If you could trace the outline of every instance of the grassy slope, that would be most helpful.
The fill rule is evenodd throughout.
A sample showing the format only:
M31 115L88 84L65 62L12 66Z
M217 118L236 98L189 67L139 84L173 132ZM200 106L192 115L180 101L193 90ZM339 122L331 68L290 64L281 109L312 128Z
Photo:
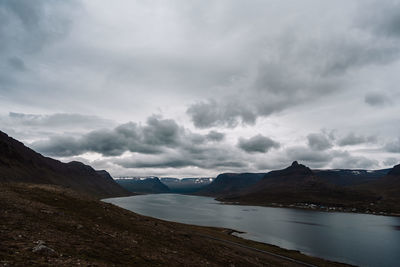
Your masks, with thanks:
M117 207L57 186L0 183L0 266L75 266L79 264L85 266L248 266L293 266L289 263L271 256L241 248L207 238L201 235L206 235L232 241L295 258L322 266L340 266L342 265L306 256L294 251L283 250L277 247L246 240L229 235L225 229L192 226L163 221L139 215ZM44 240L48 246L56 251L56 255L41 255L33 253L32 249L38 240Z

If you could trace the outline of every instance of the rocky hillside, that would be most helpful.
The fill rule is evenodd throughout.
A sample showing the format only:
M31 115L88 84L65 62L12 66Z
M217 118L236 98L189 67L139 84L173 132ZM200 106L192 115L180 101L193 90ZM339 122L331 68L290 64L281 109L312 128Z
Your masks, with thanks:
M277 247L241 239L230 235L228 229L199 227L163 221L139 215L115 206L58 186L16 183L0 184L0 266L304 266L284 259L239 246L238 244L278 254L319 266L345 266L307 256L294 251L283 250Z
M6 134L0 131L0 182L23 182L43 184L50 184L59 185L83 192L89 193L98 197L107 197L128 195L127 191L114 182L107 172L103 171L99 174L92 167L76 161L68 163L63 163L57 160L51 158L45 157L29 148L22 143L10 137Z

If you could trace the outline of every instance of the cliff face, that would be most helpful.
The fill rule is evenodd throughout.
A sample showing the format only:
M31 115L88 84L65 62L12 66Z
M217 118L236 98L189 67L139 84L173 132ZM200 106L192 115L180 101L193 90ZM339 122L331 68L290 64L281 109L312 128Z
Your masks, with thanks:
M97 197L108 197L128 195L127 191L122 188L110 177L105 177L105 173L102 175L98 173L91 167L80 162L75 161L68 163L63 163L57 160L51 158L45 157L29 148L22 143L10 137L6 134L0 131L0 182L21 182L43 184L50 184L59 185L83 192L88 193Z

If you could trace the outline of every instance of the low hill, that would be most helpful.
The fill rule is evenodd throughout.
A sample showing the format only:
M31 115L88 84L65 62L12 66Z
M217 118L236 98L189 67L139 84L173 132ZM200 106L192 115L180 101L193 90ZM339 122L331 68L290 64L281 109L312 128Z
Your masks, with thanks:
M152 177L154 178L132 178L116 179L115 181L121 186L127 190L133 193L169 193L170 191L171 190L156 177Z
M128 192L121 187L104 171L99 174L91 167L80 162L75 161L68 163L63 163L57 160L51 158L45 157L29 148L22 143L10 137L6 134L0 131L0 182L23 182L43 184L50 184L59 185L100 197L107 197L128 195Z
M212 183L197 192L196 194L201 195L208 196L212 196L216 197L229 195L236 194L240 192L253 185L262 179L265 173L224 173L219 175L214 179Z

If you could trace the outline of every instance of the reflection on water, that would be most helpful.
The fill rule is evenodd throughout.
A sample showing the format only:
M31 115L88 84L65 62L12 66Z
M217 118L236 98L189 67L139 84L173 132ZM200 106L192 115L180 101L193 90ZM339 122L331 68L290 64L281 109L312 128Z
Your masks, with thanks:
M289 249L299 250L307 254L338 261L365 266L399 266L400 260L400 218L396 217L380 216L362 214L332 213L295 209L246 206L223 205L211 198L205 197L179 195L174 194L158 194L109 199L105 201L144 215L177 222L207 226L225 227L245 232L241 237L272 244Z

